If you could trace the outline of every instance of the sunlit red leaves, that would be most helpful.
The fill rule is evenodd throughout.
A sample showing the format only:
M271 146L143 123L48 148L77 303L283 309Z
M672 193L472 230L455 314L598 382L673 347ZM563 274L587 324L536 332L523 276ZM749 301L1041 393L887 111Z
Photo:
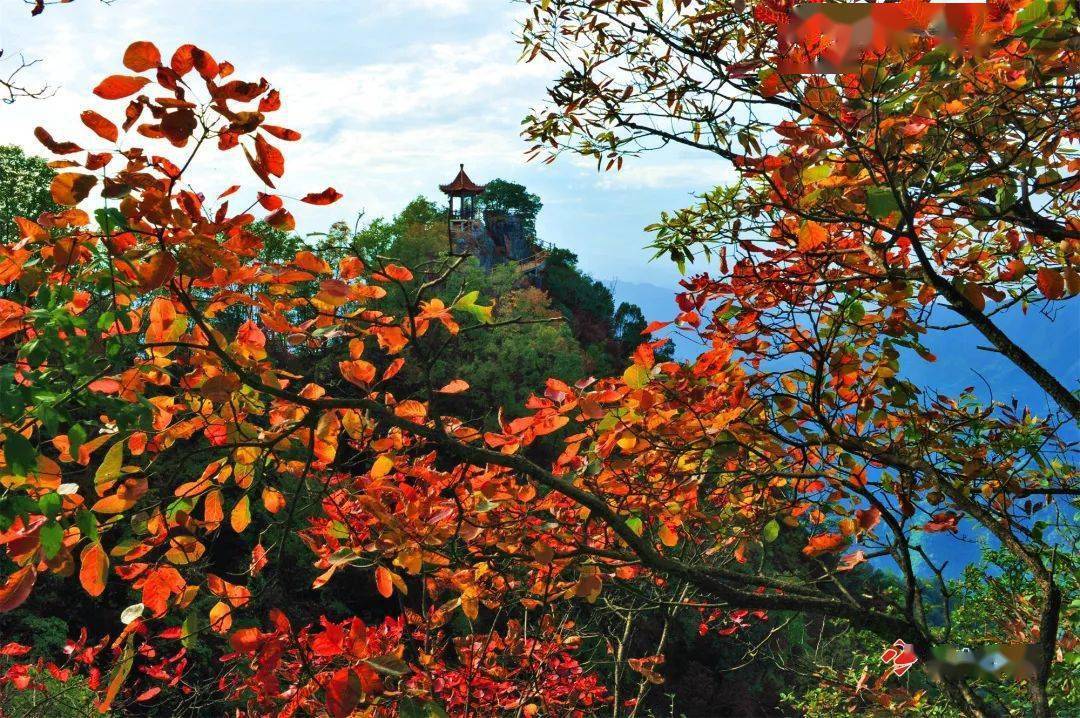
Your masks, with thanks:
M123 55L123 65L134 72L142 72L156 68L161 65L161 53L153 43L145 41L138 41L130 44Z
M179 47L172 56L170 63L172 70L182 77L193 69L197 70L201 77L207 80L211 79L218 73L219 67L217 63L210 54L191 44L186 44Z
M923 525L923 530L929 532L948 532L957 533L959 526L959 520L961 516L951 511L935 513L930 521Z
M640 658L630 658L627 662L631 669L641 674L650 683L657 685L664 683L664 676L656 671L665 662L665 658L662 654Z
M264 487L261 496L264 508L271 514L277 514L285 508L286 504L286 499L283 493L272 487Z
M812 251L817 249L824 245L828 238L828 233L825 227L814 221L808 220L803 223L799 230L797 248L800 251Z
M93 91L95 95L107 100L121 99L137 93L150 82L149 78L121 75L112 75L103 80Z
M73 206L87 198L90 192L97 183L97 176L71 172L58 173L53 179L50 188L51 197L57 204Z
M149 570L142 582L142 602L154 618L166 614L171 596L181 594L185 589L187 585L181 574L174 568L170 566L163 566Z
M291 213L285 209L281 208L274 212L265 219L266 223L272 227L281 231L288 232L294 230L296 226L295 219Z
M470 385L465 381L461 379L454 379L438 390L438 393L449 394L457 394L468 390Z
M109 560L100 543L95 541L86 545L80 554L80 569L79 576L81 584L88 594L95 597L100 595L104 590L107 579L109 564Z

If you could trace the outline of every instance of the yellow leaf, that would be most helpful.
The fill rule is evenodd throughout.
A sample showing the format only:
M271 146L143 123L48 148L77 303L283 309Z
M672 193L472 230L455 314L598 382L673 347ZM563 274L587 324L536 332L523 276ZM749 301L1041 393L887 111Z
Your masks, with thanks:
M230 514L230 524L234 531L241 534L251 522L250 505L249 497L245 494L237 503Z
M111 446L105 455L95 474L95 489L99 496L107 492L121 475L124 456L123 441L118 441Z
M624 371L623 380L628 386L634 389L639 389L645 386L649 380L649 373L645 368L637 364L633 364Z
M376 460L373 465L370 473L373 478L380 478L385 476L393 469L394 465L392 459L384 455L380 455Z

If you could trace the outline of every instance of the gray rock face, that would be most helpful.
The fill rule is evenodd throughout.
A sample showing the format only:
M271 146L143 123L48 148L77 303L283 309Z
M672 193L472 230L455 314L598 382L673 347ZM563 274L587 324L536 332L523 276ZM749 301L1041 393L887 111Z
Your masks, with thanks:
M536 251L531 238L525 237L520 220L515 214L485 210L483 220L454 220L451 224L451 233L455 253L468 253L475 257L485 269L491 270L494 266L510 261L521 261L533 257Z

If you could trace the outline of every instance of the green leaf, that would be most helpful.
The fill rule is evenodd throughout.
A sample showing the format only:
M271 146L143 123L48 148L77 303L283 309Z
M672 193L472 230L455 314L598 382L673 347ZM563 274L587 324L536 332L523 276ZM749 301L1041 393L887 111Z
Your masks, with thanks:
M641 536L643 533L643 521L638 517L634 516L626 519L625 523L637 536Z
M1016 16L1017 27L1022 27L1031 24L1033 25L1040 22L1048 16L1048 7L1045 0L1034 0L1019 11Z
M16 432L7 431L4 446L5 459L9 472L17 476L24 477L37 469L37 452L33 445L23 436Z
M57 522L53 520L43 524L39 530L39 540L46 559L51 559L56 556L62 546L64 531L63 527Z
M186 648L190 648L195 644L202 629L202 625L198 615L194 613L190 613L185 619L182 624L181 631L181 643Z
M832 174L832 166L828 164L820 164L804 169L802 173L802 181L807 184L818 181L828 177Z
M99 537L97 518L90 511L83 509L78 512L76 516L76 525L80 530L81 534L86 537L92 542L98 541Z
M67 433L70 444L69 452L73 458L78 458L79 448L86 442L87 436L85 429L80 424L75 424Z
M466 294L457 300L452 308L467 312L473 316L476 320L482 323L489 324L493 322L492 314L494 305L484 306L475 304L479 296L479 291L475 290Z
M763 529L763 537L766 543L770 543L776 540L778 537L780 529L779 523L774 519L766 523Z
M899 209L896 198L890 188L880 187L875 187L867 189L867 208L871 216L877 219L883 219Z
M120 211L116 208L102 208L94 211L94 215L97 222L102 231L106 234L110 234L115 231L122 231L127 229L126 223L124 218Z
M53 518L60 513L62 505L62 498L58 493L50 492L40 497L38 501L38 505L42 513L49 518Z
M364 660L364 662L376 670L377 672L396 677L400 677L410 673L410 668L406 662L392 655L383 655Z

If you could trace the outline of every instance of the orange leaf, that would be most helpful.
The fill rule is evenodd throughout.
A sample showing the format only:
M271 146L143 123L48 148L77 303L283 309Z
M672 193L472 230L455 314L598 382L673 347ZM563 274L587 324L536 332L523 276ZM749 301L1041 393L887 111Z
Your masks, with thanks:
M0 588L0 613L10 611L18 607L27 599L36 580L36 571L33 565L28 565L12 573Z
M439 390L438 393L449 394L454 394L463 392L469 389L470 385L465 381L461 379L454 379Z
M54 201L62 205L76 205L87 197L90 191L97 183L97 177L90 175L70 172L58 173L53 179L50 188L50 192Z
M85 546L80 555L81 565L79 577L82 585L88 594L95 597L101 595L104 590L109 566L109 559L98 541Z
M828 237L827 232L823 226L813 221L805 221L799 231L797 249L800 251L811 251L825 244Z
M159 251L149 257L147 261L138 266L142 291L150 291L162 286L172 278L177 268L177 263L170 253L165 251Z
M266 486L262 491L262 501L265 507L271 514L275 514L281 511L286 506L286 500L284 495L280 491Z
M393 592L393 582L391 572L383 566L376 567L375 576L376 586L379 594L385 598L389 598Z
M343 361L339 362L339 369L343 377L350 382L361 386L372 383L376 375L376 367L372 364L364 360L355 360L353 361Z
M120 75L112 75L103 80L93 91L95 95L107 100L115 100L129 96L137 92L150 82L148 78Z
M124 53L123 62L124 66L135 72L142 72L159 67L161 63L161 53L153 43L145 41L138 41L131 44Z
M287 232L292 231L295 227L295 220L292 214L283 208L269 215L265 220L267 224L276 229Z
M815 557L824 553L833 552L840 550L846 546L848 542L847 538L840 534L821 534L810 538L807 545L802 549L802 553L809 557Z

